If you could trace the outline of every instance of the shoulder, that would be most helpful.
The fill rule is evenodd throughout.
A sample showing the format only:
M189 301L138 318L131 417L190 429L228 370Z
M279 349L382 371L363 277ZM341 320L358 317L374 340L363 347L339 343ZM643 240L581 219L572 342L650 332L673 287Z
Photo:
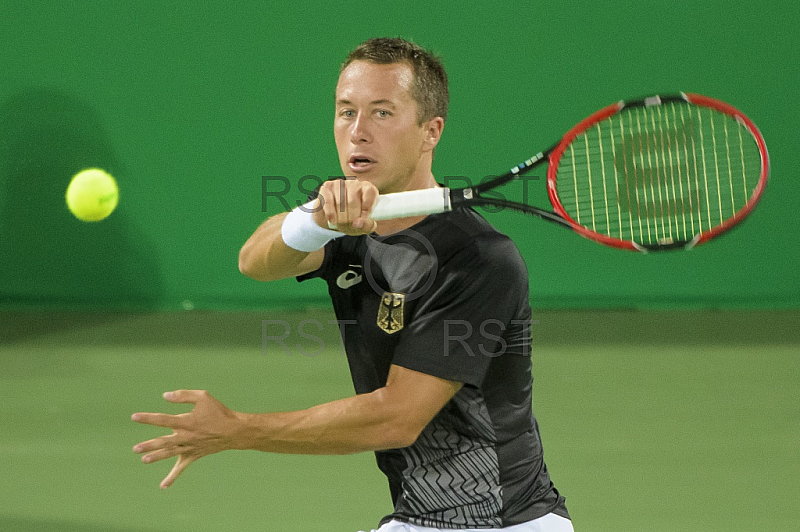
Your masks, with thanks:
M525 263L514 241L508 236L498 231L484 218L472 209L458 209L449 213L438 215L432 232L438 246L437 252L444 258L466 263L473 266L484 267L490 266L495 269L526 271Z

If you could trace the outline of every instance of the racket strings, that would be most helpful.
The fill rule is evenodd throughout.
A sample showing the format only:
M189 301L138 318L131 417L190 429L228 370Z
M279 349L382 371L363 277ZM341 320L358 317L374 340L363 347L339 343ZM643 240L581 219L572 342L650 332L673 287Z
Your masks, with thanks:
M733 216L747 204L758 182L761 168L761 155L755 140L743 124L733 116L711 109L686 103L671 102L661 105L625 108L620 112L593 125L574 139L559 162L556 185L559 198L565 210L573 220L596 233L646 245L686 242L718 226Z

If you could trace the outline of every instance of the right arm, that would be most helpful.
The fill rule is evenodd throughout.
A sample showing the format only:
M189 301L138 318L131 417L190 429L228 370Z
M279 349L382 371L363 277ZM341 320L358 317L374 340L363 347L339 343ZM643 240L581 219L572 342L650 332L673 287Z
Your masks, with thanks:
M281 213L270 218L261 224L240 250L239 259L239 271L247 276L260 281L268 281L297 276L314 271L322 265L324 254L324 248L309 253L296 250L286 245L281 236L281 227L288 213Z
M239 269L244 275L260 281L268 281L294 277L314 271L321 266L324 258L324 247L310 252L299 251L288 246L282 238L281 230L288 213L283 213L271 217L261 224L240 250L239 259ZM350 179L325 182L320 188L318 195L322 208L315 208L312 216L315 223L320 227L326 228L329 223L336 226L337 230L349 235L367 234L375 230L377 223L368 218L378 196L377 188L370 183ZM344 202L340 199L344 192Z

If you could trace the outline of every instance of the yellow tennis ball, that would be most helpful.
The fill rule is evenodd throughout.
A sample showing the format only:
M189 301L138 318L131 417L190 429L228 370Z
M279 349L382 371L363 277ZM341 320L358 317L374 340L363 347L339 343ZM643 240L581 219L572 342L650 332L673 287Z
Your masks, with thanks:
M69 209L77 219L90 222L103 220L113 212L118 203L119 193L117 183L111 175L99 168L89 168L74 175L66 191L66 202Z

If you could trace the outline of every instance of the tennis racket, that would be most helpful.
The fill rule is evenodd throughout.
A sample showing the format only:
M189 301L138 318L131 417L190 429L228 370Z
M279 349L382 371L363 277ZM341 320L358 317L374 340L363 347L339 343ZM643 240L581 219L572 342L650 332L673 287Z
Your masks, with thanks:
M378 220L446 212L460 207L493 205L535 216L571 229L585 237L602 244L623 249L642 251L688 249L723 234L740 222L751 212L763 193L769 172L769 159L765 142L755 124L737 109L721 101L695 94L680 93L615 103L596 112L568 131L557 144L514 167L507 173L475 186L460 188L439 188L380 195L370 218ZM553 211L500 198L490 192L528 172L548 162L547 189Z

